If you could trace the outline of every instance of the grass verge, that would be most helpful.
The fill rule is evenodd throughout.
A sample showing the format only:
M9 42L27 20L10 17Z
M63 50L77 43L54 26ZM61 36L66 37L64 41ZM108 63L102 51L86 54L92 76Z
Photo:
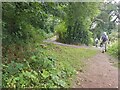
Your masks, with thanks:
M65 46L61 46L49 43L50 44L47 44L46 54L49 55L55 56L57 59L57 68L58 70L62 70L66 69L67 70L66 73L67 71L69 77L69 75L73 75L73 76L69 78L66 78L66 80L68 83L68 85L70 85L72 80L72 78L76 77L74 75L76 75L76 72L77 70L81 70L85 65L83 61L84 60L89 58L95 55L97 55L95 54L99 51L93 49L92 51L92 49L82 48L78 48ZM75 72L73 72L74 70Z
M98 52L95 50L82 48L78 48L63 46L55 45L50 43L38 44L37 43L31 47L23 47L15 44L14 46L14 44L8 48L8 49L4 54L3 61L4 61L2 65L3 65L2 74L3 75L2 80L2 87L5 88L67 88L71 86L71 82L72 82L76 74L76 71L82 69L84 66L83 60L84 60L95 55Z

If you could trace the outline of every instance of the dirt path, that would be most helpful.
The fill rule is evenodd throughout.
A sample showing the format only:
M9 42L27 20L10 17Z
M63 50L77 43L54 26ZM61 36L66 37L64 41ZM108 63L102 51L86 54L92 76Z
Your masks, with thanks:
M77 73L76 80L74 80L73 85L72 87L75 88L117 88L118 86L118 68L112 65L115 63L117 63L117 60L115 60L109 56L105 53L104 54L100 52L101 53L99 53L95 56L84 61L85 65L86 63L86 68L82 71L84 72L80 72L80 71ZM54 41L56 40L56 37L53 37L53 38L46 40L43 42L48 42L53 43L58 45L67 46L78 48L83 48L96 49L100 50L100 48L92 47L84 46L80 46L65 44Z
M52 43L58 45L71 47L77 48L81 48L92 49L96 49L100 50L100 49L93 46L80 45L82 46L77 45L67 44L61 43L56 41L56 36L53 37L49 39L43 41L49 43Z
M97 55L93 57L88 60L85 60L85 61L87 68L83 71L85 72L78 72L77 77L74 83L73 84L73 88L117 88L118 86L118 71L117 67L113 66L113 63L115 63L118 61L109 60L112 58L110 57L106 54L101 53L97 54Z

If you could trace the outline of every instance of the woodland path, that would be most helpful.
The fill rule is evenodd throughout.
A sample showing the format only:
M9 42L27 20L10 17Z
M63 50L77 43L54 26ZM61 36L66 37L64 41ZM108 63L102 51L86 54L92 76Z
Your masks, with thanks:
M105 53L101 53L100 48L92 47L84 46L80 46L65 44L54 41L56 40L56 37L54 37L52 38L44 41L47 42L51 42L58 45L67 46L78 48L83 48L98 49L100 52L96 55L91 58L90 58L86 60L84 60L84 62L86 66L86 68L84 70L80 71L77 72L77 75L75 80L73 81L72 88L118 88L118 67L116 67L113 65L119 61L111 57Z

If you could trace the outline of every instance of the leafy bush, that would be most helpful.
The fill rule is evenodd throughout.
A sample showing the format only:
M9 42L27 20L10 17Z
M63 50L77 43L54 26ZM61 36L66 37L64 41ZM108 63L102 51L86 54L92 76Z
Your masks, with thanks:
M60 41L64 42L65 37L64 33L65 33L67 29L65 23L66 22L63 22L59 23L59 24L55 26L55 33L60 37L58 38L59 40Z
M36 51L30 54L29 58L24 57L24 59L20 62L16 61L12 61L9 63L3 63L3 73L2 84L4 88L24 88L28 87L35 88L52 88L65 87L67 86L66 79L69 77L74 74L74 72L73 68L69 68L69 66L64 66L64 63L61 63L64 67L60 69L58 69L56 61L58 60L53 56L51 54L51 56L46 54L45 49L39 48L41 47L35 47L37 48ZM5 61L5 58L4 59Z
M110 55L114 55L113 56L118 58L118 54L120 51L118 51L118 42L114 43L113 45L108 47L108 52Z

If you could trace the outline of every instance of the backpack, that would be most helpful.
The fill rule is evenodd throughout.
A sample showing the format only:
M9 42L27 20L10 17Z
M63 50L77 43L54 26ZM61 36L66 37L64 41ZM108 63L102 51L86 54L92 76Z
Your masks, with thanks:
M103 42L106 42L107 41L107 37L108 36L104 35L102 37Z

